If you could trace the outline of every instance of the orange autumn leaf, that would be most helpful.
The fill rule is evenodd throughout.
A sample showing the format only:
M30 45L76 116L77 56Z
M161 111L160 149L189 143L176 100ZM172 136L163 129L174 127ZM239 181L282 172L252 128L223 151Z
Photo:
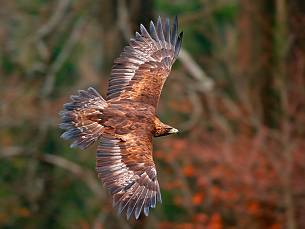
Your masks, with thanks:
M177 224L175 228L180 229L193 229L194 228L192 224L190 223L180 223L182 224Z
M210 229L222 229L223 227L221 217L219 214L220 213L215 213L211 216L210 221L207 228Z
M195 215L194 214L193 221L200 223L206 223L208 219L207 215L203 213L199 213Z
M84 221L86 220L81 220L79 223L80 228L85 229L89 229L90 227L88 223L89 222Z
M194 176L195 172L194 171L193 166L189 165L185 166L183 168L183 174L187 177L189 177Z
M203 194L198 192L199 193L195 193L192 198L192 202L194 205L198 205L202 204L202 203L204 199L204 198Z
M272 225L271 225L270 229L281 229L282 228L281 224L277 223L276 223Z
M220 188L219 187L215 187L215 186L210 189L210 190L212 197L216 200L220 200L222 197L222 193Z
M168 229L173 228L173 223L169 222L160 222L158 228L163 229Z
M164 189L169 190L177 189L181 189L183 185L181 181L182 180L177 179L169 182L168 182L164 185Z
M158 228L163 229L170 229L174 228L181 229L192 229L194 228L192 223L186 223L188 222L180 223L165 222L161 222L158 227Z
M249 214L256 215L258 215L260 210L259 204L255 202L253 202L249 204L247 208Z

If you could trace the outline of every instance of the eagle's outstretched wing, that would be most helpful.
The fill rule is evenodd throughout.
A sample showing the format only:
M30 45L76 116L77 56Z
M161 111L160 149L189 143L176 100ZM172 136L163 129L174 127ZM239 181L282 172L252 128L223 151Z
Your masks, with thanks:
M159 16L156 27L152 21L150 23L149 33L142 24L140 27L141 33L136 33L135 38L130 40L129 45L125 47L121 54L114 62L111 74L111 78L109 82L109 86L107 94L107 100L118 100L127 98L132 101L138 101L152 105L156 108L160 96L163 85L170 72L171 68L179 53L182 39L182 33L178 34L178 27L177 16L175 19L172 29L170 27L170 23L168 17L165 21L164 26L160 17Z
M125 135L123 140L109 136L102 137L97 150L96 163L97 172L103 183L113 196L113 205L118 208L118 213L126 212L128 220L133 213L137 220L142 210L147 217L150 208L155 208L157 201L161 202L161 195L155 167L152 156L152 138L151 133L144 128L139 129L135 129Z

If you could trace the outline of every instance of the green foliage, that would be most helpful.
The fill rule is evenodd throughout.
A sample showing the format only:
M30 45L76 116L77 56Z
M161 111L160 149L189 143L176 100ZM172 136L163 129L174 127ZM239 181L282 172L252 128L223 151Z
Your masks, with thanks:
M217 23L221 24L225 24L232 23L235 21L238 11L238 5L235 3L230 3L228 4L223 6L216 10L215 11L213 16L214 16Z
M161 0L157 0L155 4L156 6L156 10L159 11L166 11L167 15L178 16L185 13L197 11L196 10L201 7L202 3L200 3L200 0L193 0L190 4L190 1L184 0L179 1Z
M174 205L174 200L175 194L174 196L172 192L166 191L165 190L161 192L162 196L162 206L163 204L162 210L162 214L160 217L161 219L170 221L175 222L183 222L183 220L187 214L187 211L181 207L175 204Z

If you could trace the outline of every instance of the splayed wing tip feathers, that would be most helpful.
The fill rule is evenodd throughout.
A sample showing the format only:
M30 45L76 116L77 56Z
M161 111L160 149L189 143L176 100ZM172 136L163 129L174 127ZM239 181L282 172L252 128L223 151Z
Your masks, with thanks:
M120 55L114 62L111 74L111 79L109 82L109 87L111 90L107 92L107 100L119 98L127 94L132 97L137 97L141 99L139 95L144 89L143 84L147 83L144 77L146 76L152 78L149 74L155 75L162 84L159 87L161 92L163 81L169 74L172 65L177 58L181 47L182 36L178 34L178 22L176 17L171 29L168 17L163 22L160 16L155 25L153 21L150 21L149 25L146 29L144 25L140 24L140 32L137 32L134 38L130 40L129 45L125 47ZM156 90L156 101L159 97L159 90ZM158 71L160 76L156 76Z

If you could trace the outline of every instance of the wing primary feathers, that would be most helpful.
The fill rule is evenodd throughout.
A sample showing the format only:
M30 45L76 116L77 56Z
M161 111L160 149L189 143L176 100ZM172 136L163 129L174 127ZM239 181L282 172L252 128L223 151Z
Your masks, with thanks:
M153 198L152 196L150 204L152 208L155 208L156 206L156 193L154 190L153 194Z
M147 196L143 205L144 209L143 209L145 216L148 216L150 207L149 204L149 202L152 191L150 190L148 194L147 192Z
M164 33L165 39L168 44L170 44L170 40L171 40L170 36L171 36L170 26L170 22L169 18L166 18L165 23L165 28Z
M158 187L157 197L157 201L161 203L162 203L162 199L160 189L160 187Z
M141 186L137 183L136 182L136 187L131 191L133 191L132 195L128 198L126 198L126 202L123 207L122 207L120 211L122 212L129 204L131 200L132 202L133 197L138 193L139 188L141 188ZM127 196L131 193L129 192L128 192L122 197ZM128 216L127 217L129 220Z
M159 39L162 41L162 47L166 48L165 43L165 39L162 26L162 21L160 16L158 17L157 26L157 31Z
M175 54L174 54L176 58L178 57L181 47L183 35L183 32L181 32L178 37L175 47Z
M162 45L159 38L155 27L153 21L150 21L150 34L153 39L157 42L158 45L159 43L159 48L163 47L162 46Z
M141 200L137 205L135 209L135 218L138 219L140 215L141 212L146 200L147 195L149 191L147 188L146 191Z
M173 22L173 27L171 35L171 43L173 47L175 47L177 38L178 25L178 21L177 16L175 16L174 23Z
M138 32L136 32L135 35L136 39L142 39L142 37L140 33ZM127 47L128 47L128 46L127 45Z
M140 190L136 193L133 194L136 194L137 198L133 199L132 197L132 201L129 205L127 211L127 219L129 220L137 204L141 197L143 192L145 189L145 187L144 186L140 186Z
M143 24L141 24L140 27L141 34L145 37L151 39L149 40L153 40L149 33L148 32Z

